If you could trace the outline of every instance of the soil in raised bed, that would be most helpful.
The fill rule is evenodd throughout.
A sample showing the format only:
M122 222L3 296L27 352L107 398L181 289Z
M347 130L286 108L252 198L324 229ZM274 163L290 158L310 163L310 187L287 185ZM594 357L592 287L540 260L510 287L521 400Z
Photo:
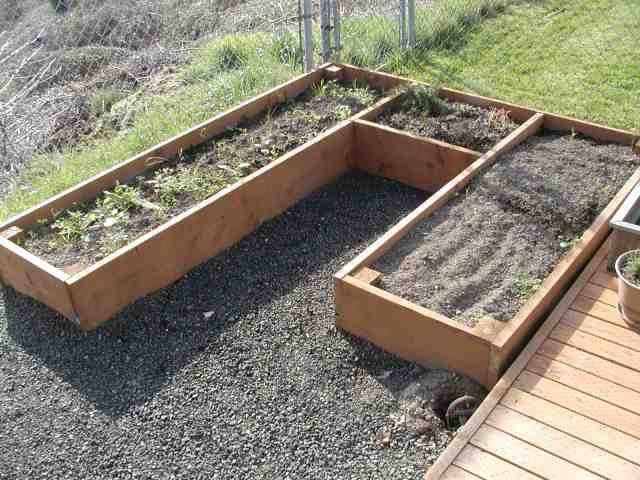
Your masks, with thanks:
M0 462L7 478L35 480L65 478L234 479L419 479L455 434L444 427L441 417L452 399L464 394L483 396L482 388L453 372L417 367L336 329L332 274L426 199L424 193L398 183L353 172L315 192L172 285L137 302L94 333L83 334L39 303L8 290L0 298L0 390Z
M305 143L341 121L373 104L381 96L378 91L356 85L342 85L334 81L321 83L311 88L296 99L270 110L255 120L232 129L221 137L192 149L181 157L170 160L127 185L121 185L103 194L92 202L74 207L29 232L24 247L59 268L66 268L70 272L78 271L99 260L245 176L267 165L284 154Z
M497 109L487 109L462 103L442 102L444 106L442 111L425 112L414 108L405 109L400 107L389 110L378 117L377 122L390 127L406 131L419 136L432 138L483 153L489 150L519 126L511 119L506 111Z
M376 263L375 268L383 273L381 286L386 290L473 327L480 321L490 329L500 328L501 322L510 320L536 290L558 262L577 241L640 164L640 156L633 154L630 147L612 144L597 144L590 140L569 135L547 134L531 138L504 156L492 167L471 182L468 188L416 227Z

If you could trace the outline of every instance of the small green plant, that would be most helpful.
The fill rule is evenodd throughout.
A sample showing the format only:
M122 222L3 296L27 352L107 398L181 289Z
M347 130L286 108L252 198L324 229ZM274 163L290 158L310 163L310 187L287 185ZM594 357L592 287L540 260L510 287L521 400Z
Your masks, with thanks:
M220 191L225 185L224 180L215 174L206 171L197 165L181 165L175 168L164 168L157 171L152 179L146 183L151 186L160 201L161 205L165 208L171 208L175 206L178 200L181 195L190 195L199 200L203 200Z
M130 240L130 237L124 229L118 228L107 231L101 241L100 248L101 253L106 256L111 254L128 244Z
M336 120L339 121L343 121L347 119L352 115L352 111L350 107L346 105L340 105L336 107L334 114Z
M118 184L111 192L105 192L103 198L98 201L99 208L107 213L114 214L125 212L138 207L142 207L143 202L139 192L137 189L131 186Z
M56 231L59 239L65 244L69 245L77 243L85 235L88 228L98 220L98 215L94 212L86 212L81 209L67 211L64 215L57 219L51 226L52 230Z
M517 297L521 299L525 300L529 298L536 293L542 284L542 280L532 276L527 273L522 273L517 279L515 283L515 292Z
M622 274L631 282L635 285L640 285L640 251L634 251L629 253L625 255L624 261L622 265Z
M400 107L405 110L420 112L426 114L432 114L439 115L447 112L449 109L445 101L440 98L437 94L437 89L426 85L414 85L404 88L401 92L399 103Z
M324 79L312 86L312 95L315 97L326 97L329 95L331 88L331 82L327 82L326 83Z
M222 71L236 70L242 67L247 63L249 56L244 44L233 37L223 40L214 52L214 64L216 68Z

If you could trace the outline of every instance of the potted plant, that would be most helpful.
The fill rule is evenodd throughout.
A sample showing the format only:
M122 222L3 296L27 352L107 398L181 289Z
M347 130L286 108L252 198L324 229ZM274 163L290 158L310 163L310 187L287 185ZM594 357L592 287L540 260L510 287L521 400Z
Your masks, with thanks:
M619 256L615 265L616 272L619 280L618 295L618 307L624 321L630 326L634 328L640 328L640 250L631 250Z

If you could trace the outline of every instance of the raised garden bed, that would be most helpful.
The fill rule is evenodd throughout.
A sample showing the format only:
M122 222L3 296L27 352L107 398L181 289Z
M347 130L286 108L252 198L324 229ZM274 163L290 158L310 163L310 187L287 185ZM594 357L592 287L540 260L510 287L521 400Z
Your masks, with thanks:
M0 270L4 283L45 303L86 330L95 328L133 301L180 278L192 268L237 242L265 221L276 216L302 198L355 167L433 192L479 157L475 152L423 142L422 159L406 157L390 160L383 171L365 161L355 161L354 153L367 136L358 138L353 120L378 114L390 100L386 98L375 103L380 92L395 85L397 81L368 82L368 72L327 65L259 96L87 181L26 212L0 226ZM417 165L436 174L416 178L409 170ZM342 88L332 83L341 80ZM402 135L390 132L394 138Z
M335 276L337 320L339 326L407 359L426 365L438 364L464 373L490 388L545 315L609 233L608 221L640 177L640 159L632 153L634 134L443 88L439 95L449 102L470 104L488 110L501 110L520 126L388 232ZM365 155L390 158L403 147L382 141L368 147ZM388 125L403 107L401 98L394 99L377 121ZM410 119L408 136L415 138L423 134ZM356 121L357 128L372 126L373 115L367 121Z

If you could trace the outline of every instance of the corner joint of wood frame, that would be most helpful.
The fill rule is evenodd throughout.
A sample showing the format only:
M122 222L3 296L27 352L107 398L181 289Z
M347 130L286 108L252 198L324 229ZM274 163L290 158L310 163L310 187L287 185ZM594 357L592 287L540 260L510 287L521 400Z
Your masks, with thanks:
M1 232L0 231L0 235L6 239L14 243L18 244L23 242L25 237L25 231L20 228L16 226L13 226Z
M325 69L326 74L325 72L326 78L328 80L342 80L344 77L344 70L342 67L335 65L331 65Z

